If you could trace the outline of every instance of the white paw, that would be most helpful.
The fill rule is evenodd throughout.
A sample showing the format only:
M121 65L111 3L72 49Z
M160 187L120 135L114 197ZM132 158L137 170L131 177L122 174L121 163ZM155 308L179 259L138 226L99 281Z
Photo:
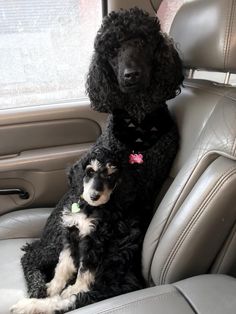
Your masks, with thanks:
M89 290L88 286L86 284L76 283L74 285L70 285L61 293L61 297L64 299L70 298L72 296L77 294L81 292L88 292Z
M77 285L70 285L61 293L61 297L64 299L68 298L73 295L77 294L81 291L80 290Z
M47 295L51 297L56 295L60 294L63 289L65 285L64 283L61 283L55 280L52 280L52 281L46 284L47 288Z
M42 314L42 312L40 313L35 307L35 301L36 303L37 299L32 299L24 298L18 302L10 308L10 312L13 314Z

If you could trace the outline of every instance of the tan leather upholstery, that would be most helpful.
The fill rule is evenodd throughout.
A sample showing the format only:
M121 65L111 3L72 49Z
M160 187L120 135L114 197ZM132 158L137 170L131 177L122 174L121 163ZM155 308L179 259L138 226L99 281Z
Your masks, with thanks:
M20 262L20 258L23 253L20 248L27 242L29 242L33 239L27 238L29 239L17 239L1 240L0 243L1 260L0 261L0 308L0 314L9 314L9 308L15 303L27 295L26 285Z
M236 73L236 42L235 38L236 28L236 0L196 0L194 1L188 1L181 7L172 24L170 34L175 40L181 52L181 55L187 67L217 71L229 72Z
M209 272L215 260L225 241L228 237L234 225L236 218L236 195L235 191L236 181L236 162L224 157L218 157L215 161L210 164L202 174L184 200L183 200L176 213L169 216L161 235L154 237L161 221L162 226L164 221L159 218L163 216L164 206L158 210L148 233L152 238L154 252L151 254L149 245L149 252L144 252L143 257L152 256L151 268L149 270L151 279L156 284L161 284L169 282L174 282L180 279ZM235 266L236 264L236 254L232 256ZM152 241L147 236L145 241ZM225 273L229 273L229 269L225 269Z
M107 115L96 112L91 109L88 100L79 101L74 100L59 104L54 104L39 106L35 106L17 109L1 110L0 121L0 137L1 141L0 158L0 189L11 188L19 188L23 189L29 193L29 199L22 199L17 195L0 195L0 215L19 209L54 206L65 193L68 189L68 181L65 169L68 168L85 153L100 134L106 121Z
M138 314L148 313L149 314L207 314L234 314L236 306L235 292L236 290L236 279L221 275L206 275L192 278L169 285L160 286L146 289L113 298L73 311L73 313L86 314L100 314L104 313L109 314L113 313ZM0 298L1 303L0 310L0 314L9 314L9 308L19 300L26 296L26 287L20 263L20 257L23 253L20 249L25 243L33 239L18 239L4 240L0 241L1 263Z
M172 285L159 286L131 293L111 299L73 311L72 313L85 314L138 314L194 314L234 314L236 307L235 290L236 292L236 279L221 275L209 276L205 275L188 279L183 281L178 282Z
M195 275L209 272L236 275L236 256L235 252L236 240L234 236L236 212L236 145L236 88L208 81L191 79L186 80L180 96L170 102L169 106L178 125L181 139L181 146L175 161L168 182L173 182L156 211L155 215L146 235L143 250L143 272L147 281L151 284L157 285L172 282ZM183 55L186 66L199 68L205 67L209 70L217 70L234 72L236 67L236 51L232 54L236 47L236 34L233 30L236 24L235 10L236 6L236 1L224 1L212 0L208 1L197 0L185 3L176 16L171 29L171 33ZM224 37L225 43L224 49L219 49ZM212 36L212 41L208 40L208 36Z
M41 234L42 231L45 225L45 222L52 210L52 208L36 208L34 209L20 210L20 211L9 213L2 216L0 220L0 240L23 238L38 238Z

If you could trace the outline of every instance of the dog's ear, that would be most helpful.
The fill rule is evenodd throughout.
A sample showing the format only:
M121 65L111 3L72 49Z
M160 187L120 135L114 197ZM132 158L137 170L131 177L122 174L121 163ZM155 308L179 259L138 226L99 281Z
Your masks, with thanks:
M177 50L175 47L174 42L166 35L160 32L160 40L155 53L154 60L154 68L153 70L155 89L157 97L160 95L164 101L168 100L173 98L180 93L180 87L182 83L184 78L184 74L182 62Z
M91 101L91 105L94 110L101 112L109 112L110 108L106 105L107 101L107 95L109 94L110 86L109 81L108 83L109 75L107 72L107 66L106 61L101 59L98 53L95 52L92 61L90 65L86 83L86 92L88 95Z
M117 80L112 68L107 59L99 53L95 52L93 56L92 61L90 65L86 83L86 92L90 99L91 103L91 107L95 110L100 112L111 113L115 109L113 104L119 104L120 102L121 93L118 87ZM116 100L119 99L119 101Z
M71 166L67 172L69 183L70 186L73 187L77 187L81 186L82 189L84 170L88 161L88 157L89 156L85 155L78 161L73 165Z
M69 183L70 186L76 186L77 184L77 178L76 180L77 176L79 167L80 167L79 162L76 162L67 172Z

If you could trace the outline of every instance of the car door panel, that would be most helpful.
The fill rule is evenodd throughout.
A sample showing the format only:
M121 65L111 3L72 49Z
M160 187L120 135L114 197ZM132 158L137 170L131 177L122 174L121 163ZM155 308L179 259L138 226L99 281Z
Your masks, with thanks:
M7 111L3 111L3 114L0 119L0 136L1 140L0 159L0 190L9 189L20 189L26 191L30 196L26 199L22 199L18 194L6 195L0 195L0 214L22 208L45 206L47 207L54 206L60 198L66 191L68 187L66 175L66 169L82 156L96 140L99 135L100 135L106 119L106 115L97 113L91 110L88 101L83 103L61 104L50 106L43 106L35 108L26 108Z
M53 147L62 145L94 142L101 132L101 129L99 125L93 121L88 119L65 119L63 120L59 120L43 122L25 123L13 125L1 126L0 129L0 135L2 142L0 154L1 156L15 154L17 155L24 151L42 148Z

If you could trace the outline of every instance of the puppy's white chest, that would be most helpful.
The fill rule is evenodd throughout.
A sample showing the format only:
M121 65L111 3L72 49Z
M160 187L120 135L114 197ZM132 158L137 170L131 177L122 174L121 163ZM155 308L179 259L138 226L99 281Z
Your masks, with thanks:
M83 237L87 236L88 235L95 230L95 224L96 220L94 218L90 218L86 215L83 213L72 213L66 209L67 210L64 210L62 218L63 224L66 227L71 227L76 226L74 227L78 228L80 236Z

